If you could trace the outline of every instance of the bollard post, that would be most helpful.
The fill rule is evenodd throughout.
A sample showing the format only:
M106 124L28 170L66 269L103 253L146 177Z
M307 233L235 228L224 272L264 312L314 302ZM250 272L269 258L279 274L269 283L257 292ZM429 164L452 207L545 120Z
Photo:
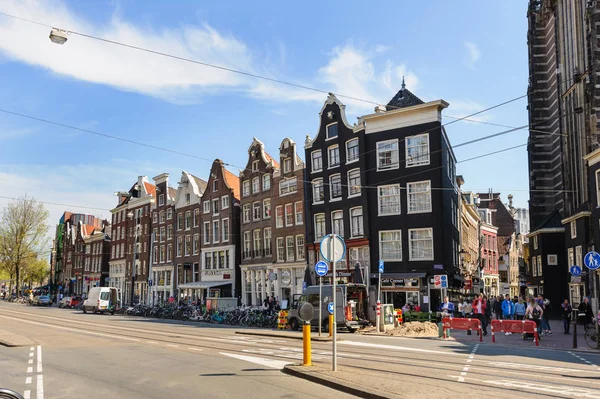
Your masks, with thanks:
M573 311L573 349L576 349L577 347L577 315L576 311Z
M310 334L311 330L311 326L310 322L305 322L303 325L303 366L312 366L311 353L311 338Z
M376 328L377 332L380 332L380 321L381 303L379 299L377 300L376 311Z
M332 337L333 335L334 324L333 321L333 316L331 313L329 316L329 327L328 329L329 337Z

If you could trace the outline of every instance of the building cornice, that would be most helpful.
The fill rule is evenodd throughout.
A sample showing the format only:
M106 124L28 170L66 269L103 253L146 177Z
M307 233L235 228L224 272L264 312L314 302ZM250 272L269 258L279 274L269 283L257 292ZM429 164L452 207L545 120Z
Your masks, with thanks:
M530 233L526 235L527 238L531 238L535 236L540 234L553 233L562 233L566 232L564 227L559 227L561 228L543 228Z
M580 212L575 214L567 218L561 220L561 222L563 225L571 222L572 221L585 217L591 217L591 212L587 211L582 211Z
M595 164L600 162L600 148L597 149L588 154L583 157L587 162L589 166L591 166Z

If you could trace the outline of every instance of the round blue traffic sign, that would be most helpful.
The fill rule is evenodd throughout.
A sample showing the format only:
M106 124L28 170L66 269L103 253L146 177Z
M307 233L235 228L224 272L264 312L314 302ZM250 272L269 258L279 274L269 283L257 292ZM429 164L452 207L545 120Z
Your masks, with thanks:
M315 267L315 271L318 276L322 277L326 275L329 269L327 263L323 261L320 261L316 263Z
M572 265L570 269L570 274L571 272L572 276L577 277L581 275L582 271L581 267L580 267L576 265Z
M334 308L333 302L329 302L328 306L327 308L329 313L332 314L333 314Z
M599 268L600 268L600 254L594 251L591 251L586 254L584 258L584 262L586 267L591 270L595 270Z

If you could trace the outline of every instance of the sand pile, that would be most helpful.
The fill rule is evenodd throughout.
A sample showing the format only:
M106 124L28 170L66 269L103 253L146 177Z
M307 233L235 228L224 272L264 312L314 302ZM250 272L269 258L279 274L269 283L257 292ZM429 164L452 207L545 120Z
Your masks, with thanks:
M438 326L437 324L429 322L407 322L387 332L388 335L396 336L417 337L437 337L439 333Z

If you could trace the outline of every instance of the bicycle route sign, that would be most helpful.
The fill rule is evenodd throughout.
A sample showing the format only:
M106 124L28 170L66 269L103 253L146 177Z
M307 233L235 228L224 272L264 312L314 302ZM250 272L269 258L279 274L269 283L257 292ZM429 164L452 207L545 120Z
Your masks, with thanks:
M600 254L594 251L590 251L585 255L584 259L584 263L587 268L591 270L595 270L599 268L600 268Z
M582 271L581 267L577 266L578 265L574 265L570 267L570 273L575 277L581 276Z
M329 269L327 263L323 261L320 261L316 263L315 267L315 271L318 276L322 277L326 275Z
M327 308L329 313L332 314L333 314L334 308L333 302L329 302Z

